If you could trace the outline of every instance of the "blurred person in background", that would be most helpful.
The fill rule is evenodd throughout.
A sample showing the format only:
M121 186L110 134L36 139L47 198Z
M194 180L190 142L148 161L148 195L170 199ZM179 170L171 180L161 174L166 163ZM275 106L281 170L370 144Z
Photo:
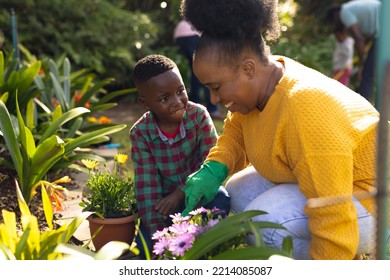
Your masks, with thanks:
M199 41L200 36L198 32L189 22L185 20L181 20L176 26L174 30L173 37L175 41L178 45L181 52L187 60L190 67L190 83L191 87L189 95L190 100L196 103L202 103L201 94L203 90L206 104L204 104L209 112L211 117L214 119L219 119L221 120L225 118L219 111L217 105L212 104L210 98L210 93L207 87L203 86L194 74L192 62L193 58L193 53L196 48Z
M379 33L379 16L381 4L379 0L356 0L340 4L334 4L329 7L327 11L327 19L333 24L334 28L346 28L353 38L358 57L358 66L357 77L359 85L356 91L368 100L372 102L372 93L374 81L375 67L375 56L376 40Z
M350 80L351 74L352 76L353 65L354 45L354 41L352 37L348 35L346 31L343 27L334 29L334 35L336 39L335 49L334 49L332 62L333 66L332 71L332 77L340 82L346 86L349 86Z

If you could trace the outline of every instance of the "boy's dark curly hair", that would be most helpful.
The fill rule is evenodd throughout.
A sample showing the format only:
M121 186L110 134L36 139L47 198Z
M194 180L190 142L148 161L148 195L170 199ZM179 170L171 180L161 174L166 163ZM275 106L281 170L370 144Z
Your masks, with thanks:
M151 54L153 55L148 55L138 61L135 66L133 70L133 79L136 85L142 84L143 83L150 79L174 68L177 67L176 63L169 58L163 55L155 54Z
M252 49L261 57L264 62L268 61L268 57L269 51L265 43L265 39L270 40L276 40L280 35L280 27L277 15L277 0L181 0L180 11L183 18L192 23L194 27L202 33L202 39L198 46L197 51L204 49L211 46L216 46L221 50L219 61L227 64L233 63L235 58L246 48Z

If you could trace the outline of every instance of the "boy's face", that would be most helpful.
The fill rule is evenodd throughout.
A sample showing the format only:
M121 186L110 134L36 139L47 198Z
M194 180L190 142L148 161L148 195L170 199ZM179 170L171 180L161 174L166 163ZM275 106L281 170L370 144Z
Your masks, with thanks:
M138 89L140 97L139 99L146 107L149 110L156 116L158 124L175 124L180 123L184 115L188 101L188 96L180 73L177 67L172 69L155 77L154 77L138 86Z

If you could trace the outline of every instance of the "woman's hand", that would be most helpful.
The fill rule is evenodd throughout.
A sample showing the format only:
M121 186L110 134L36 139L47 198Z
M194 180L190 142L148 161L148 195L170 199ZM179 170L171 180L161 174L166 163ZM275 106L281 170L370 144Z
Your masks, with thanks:
M203 164L201 168L196 172L192 174L187 178L185 187L183 189L185 193L186 200L185 201L186 207L181 215L185 216L196 207L200 201L204 205L212 201L217 194L218 190L222 183L226 178L228 174L228 169L226 165L218 162L210 161Z
M159 212L159 213L163 215L164 219L168 218L169 215L174 213L178 210L180 205L184 199L185 198L185 194L182 190L178 189L175 190L175 191L170 194L159 201L155 207L155 210Z

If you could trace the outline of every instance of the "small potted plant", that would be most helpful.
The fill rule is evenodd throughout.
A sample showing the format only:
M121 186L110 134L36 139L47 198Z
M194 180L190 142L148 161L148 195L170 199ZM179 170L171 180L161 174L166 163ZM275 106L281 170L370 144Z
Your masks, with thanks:
M94 212L88 218L93 244L97 251L104 245L110 241L122 241L131 244L134 238L136 217L138 217L134 182L132 178L121 174L121 167L128 159L128 155L119 153L114 158L114 165L111 173L105 161L103 168L99 167L100 162L91 160L82 160L82 162L89 170L89 177L86 182L87 193L80 204L84 211Z

